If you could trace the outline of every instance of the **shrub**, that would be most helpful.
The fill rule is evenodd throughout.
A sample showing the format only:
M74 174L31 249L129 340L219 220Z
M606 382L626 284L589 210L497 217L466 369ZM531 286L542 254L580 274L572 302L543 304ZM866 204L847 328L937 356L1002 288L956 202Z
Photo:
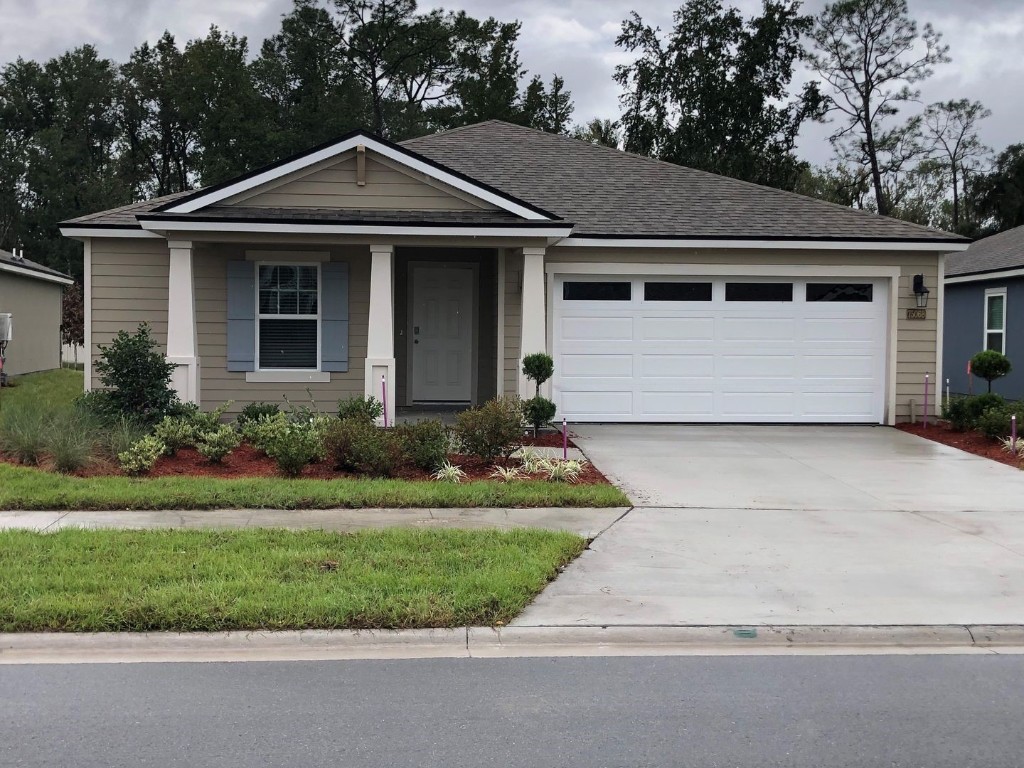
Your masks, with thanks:
M54 462L54 468L60 473L72 473L87 465L92 460L97 441L97 425L94 417L82 411L73 411L65 416L54 420L51 424L46 437L46 451Z
M80 395L75 399L74 404L77 409L87 412L106 423L110 423L123 417L111 392L107 390L91 390Z
M304 467L321 457L323 452L322 436L308 424L294 424L284 420L282 428L276 420L268 420L268 424L264 437L264 451L275 460L280 471L287 476L294 477L300 475Z
M955 430L962 431L975 428L982 415L989 409L1005 407L1005 401L1001 396L991 393L979 394L981 395L953 397L943 406L942 417L948 420Z
M405 457L400 434L395 430L379 428L372 423L361 419L355 418L337 421L328 428L324 440L326 453L337 469L344 469L371 476L388 477L394 476Z
M268 416L272 416L280 412L279 406L273 403L259 402L254 402L248 404L241 409L236 419L236 425L241 429L244 425L261 417Z
M373 422L382 417L384 410L383 404L374 397L354 397L338 401L338 418L342 420L351 419L356 419Z
M554 367L552 356L542 352L528 355L523 358L522 369L523 374L529 379L534 381L536 389L535 394L539 394L539 387L553 375Z
M433 479L443 482L456 483L460 483L467 475L459 466L453 465L446 460L432 475Z
M523 413L525 420L533 426L534 436L536 436L541 426L548 423L554 418L556 411L556 407L555 403L539 395L522 403Z
M204 433L197 442L196 447L199 453L211 463L219 463L232 451L240 445L241 437L230 425L222 424L216 430Z
M491 478L499 480L506 483L521 479L523 475L523 471L516 467L495 466L491 474Z
M129 475L136 476L149 472L166 449L165 445L158 439L150 435L139 440L126 450L118 455L122 470Z
M1012 428L1012 417L1015 413L1017 417L1018 430L1024 429L1024 406L1018 405L1012 406L1003 405L990 407L976 420L975 427L989 438L998 439L1010 436Z
M127 416L119 415L107 422L99 432L98 447L103 456L115 461L120 454L128 450L132 445L146 436L147 430L145 426L133 418Z
M288 432L292 425L284 413L278 412L272 415L259 416L242 424L240 431L244 439L257 449L267 453L269 445L276 441L279 436Z
M177 400L176 395L170 386L171 373L176 366L165 361L152 336L148 324L142 323L133 335L121 330L109 346L100 345L100 359L96 364L96 369L104 386L110 390L109 397L111 406L117 413L134 416L150 423L157 421L170 411Z
M988 392L991 393L993 381L1010 373L1012 366L1008 358L1000 352L993 350L984 350L973 356L970 363L972 373L986 380L988 385Z
M404 424L397 426L394 430L401 443L405 454L414 465L425 471L434 471L444 462L447 456L450 440L449 430L439 419L421 421L414 424Z
M522 445L522 413L520 404L517 398L501 397L489 401L480 407L467 410L458 415L454 432L465 451L486 461L491 461L499 457L507 458Z
M195 445L198 437L196 427L187 416L166 416L153 428L153 436L165 443L167 455L173 456L181 448Z
M36 465L45 451L52 418L41 406L30 406L4 410L0 423L0 446L5 451L12 454L23 464Z
M234 401L227 401L211 411L202 411L195 403L178 403L172 409L172 415L183 420L191 426L196 439L206 433L217 431L221 425L221 418Z
M584 465L584 461L568 459L564 460L560 459L549 459L542 462L542 469L547 475L549 481L556 482L560 482L573 483L577 481L582 471Z

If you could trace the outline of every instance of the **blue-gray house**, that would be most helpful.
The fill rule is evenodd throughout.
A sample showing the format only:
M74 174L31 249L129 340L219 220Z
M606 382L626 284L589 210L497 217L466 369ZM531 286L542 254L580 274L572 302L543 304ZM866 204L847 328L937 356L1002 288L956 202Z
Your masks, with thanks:
M993 390L1011 399L1024 399L1024 225L975 242L967 250L947 255L944 284L945 290L943 361L943 379L949 379L952 392L965 393L971 389L966 364L972 356L983 349L993 349L1008 355L1015 369L1006 377L994 383ZM974 377L973 392L985 392L986 382Z

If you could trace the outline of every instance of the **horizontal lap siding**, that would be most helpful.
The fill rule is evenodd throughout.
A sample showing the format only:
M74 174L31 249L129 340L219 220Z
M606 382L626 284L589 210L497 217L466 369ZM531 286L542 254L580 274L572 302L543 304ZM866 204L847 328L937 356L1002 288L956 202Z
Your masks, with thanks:
M889 251L727 251L672 250L668 249L634 250L594 248L556 247L548 250L546 263L623 263L632 262L649 264L802 265L809 267L808 276L813 274L812 266L875 266L898 267L900 271L896 337L896 418L899 422L910 418L909 402L914 399L920 405L923 399L925 373L930 374L933 381L936 377L936 348L938 323L943 311L938 299L938 256L932 253ZM931 290L926 321L906 320L906 310L916 307L912 284L914 274L923 274L926 286ZM506 368L506 383L510 373Z
M514 395L518 393L518 382L522 295L520 282L523 266L523 257L520 251L510 249L506 253L503 287L505 294L504 329L504 373L503 392L507 395Z
M0 273L0 312L12 314L12 339L7 350L4 369L10 376L53 369L60 366L60 336L62 284L14 274L5 271Z

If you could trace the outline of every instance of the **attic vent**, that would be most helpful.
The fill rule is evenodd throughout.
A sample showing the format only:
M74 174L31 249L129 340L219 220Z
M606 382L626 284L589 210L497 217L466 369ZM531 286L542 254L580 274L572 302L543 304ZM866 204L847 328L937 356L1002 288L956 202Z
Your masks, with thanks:
M366 186L366 146L361 144L356 146L357 174L357 186Z

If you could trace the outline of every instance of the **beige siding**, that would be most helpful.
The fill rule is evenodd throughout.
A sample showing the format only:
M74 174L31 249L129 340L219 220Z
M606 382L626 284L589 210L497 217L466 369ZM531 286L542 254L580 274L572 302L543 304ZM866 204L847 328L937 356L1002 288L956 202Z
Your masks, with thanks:
M518 395L518 386L522 296L521 283L523 264L522 252L509 249L506 254L504 279L501 286L505 293L504 330L504 371L503 394L510 395Z
M0 313L12 313L13 337L7 349L6 371L10 376L53 369L60 366L60 335L62 284L17 275L4 271L0 275Z
M109 344L119 330L134 331L141 322L148 322L161 349L166 345L169 252L165 240L118 238L96 239L92 241L91 261L92 283L92 346L91 353L94 364L99 355L98 345ZM93 387L100 387L100 382L93 366Z
M356 159L353 153L342 159L309 168L278 180L254 193L250 192L229 200L228 204L262 207L334 208L364 210L470 210L494 207L471 197L460 191L401 169L386 159L366 156L366 184L360 187L357 183Z
M896 390L895 413L897 421L907 420L909 416L909 402L916 399L919 409L923 399L924 377L927 372L935 380L936 363L937 323L943 312L937 298L938 254L922 252L882 251L796 251L776 250L755 252L678 250L660 249L626 251L611 249L557 247L549 250L546 259L547 263L589 262L594 263L714 264L733 265L754 264L807 265L809 276L813 274L813 266L875 266L898 267L900 271L896 331L897 359L895 372ZM923 274L931 292L926 321L906 320L906 310L917 306L911 289L914 274ZM518 312L520 298L517 294L507 305L506 330L509 311ZM514 373L506 367L506 387L510 386Z

